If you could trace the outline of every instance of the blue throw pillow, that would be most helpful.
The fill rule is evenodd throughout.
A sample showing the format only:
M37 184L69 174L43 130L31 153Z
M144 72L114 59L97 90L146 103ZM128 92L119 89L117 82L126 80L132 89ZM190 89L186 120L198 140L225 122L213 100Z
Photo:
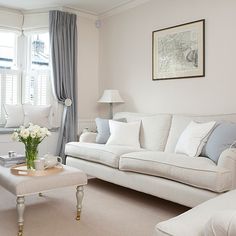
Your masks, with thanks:
M222 122L224 123L221 123L214 129L209 137L207 142L201 154L201 156L205 156L209 158L217 164L221 153L226 149L230 147L232 143L236 140L236 123Z
M109 138L110 136L110 130L109 123L109 119L97 118L95 120L97 128L97 133L98 133L96 137L96 143L103 144L105 144ZM116 119L116 121L125 122L126 122L126 119L124 118L120 118L122 119Z
M98 133L96 137L96 142L100 144L105 144L110 136L109 119L96 118L95 120L97 128L97 133Z

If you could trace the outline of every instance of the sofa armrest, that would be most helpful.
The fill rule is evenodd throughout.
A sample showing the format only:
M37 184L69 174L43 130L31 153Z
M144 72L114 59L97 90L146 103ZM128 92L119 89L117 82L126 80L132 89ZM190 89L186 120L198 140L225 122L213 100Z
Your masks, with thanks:
M81 134L79 140L81 142L96 143L96 139L97 133L93 132L85 132Z
M231 148L224 150L221 154L218 161L218 166L229 170L232 171L232 178L233 176L232 185L232 189L235 189L236 187L236 148Z

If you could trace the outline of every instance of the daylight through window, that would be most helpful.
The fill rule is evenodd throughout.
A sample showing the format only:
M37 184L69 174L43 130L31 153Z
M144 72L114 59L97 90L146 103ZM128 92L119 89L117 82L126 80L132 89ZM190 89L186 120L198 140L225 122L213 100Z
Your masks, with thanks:
M36 105L43 105L50 104L52 100L52 95L50 81L49 52L49 33L35 33L23 36L23 40L18 40L18 36L15 32L0 31L0 105L1 103L0 112L0 125L5 123L5 119L4 104L17 104L28 103ZM27 51L23 45L27 45Z

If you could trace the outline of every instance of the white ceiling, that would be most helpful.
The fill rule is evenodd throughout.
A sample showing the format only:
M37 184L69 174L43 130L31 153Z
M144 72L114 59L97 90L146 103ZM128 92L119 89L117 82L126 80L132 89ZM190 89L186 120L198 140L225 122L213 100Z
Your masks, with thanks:
M62 6L67 7L71 7L79 10L98 15L105 13L117 7L119 7L128 3L138 1L136 0L6 0L0 0L0 5L4 7L17 9L22 10L35 10L45 8L61 7Z

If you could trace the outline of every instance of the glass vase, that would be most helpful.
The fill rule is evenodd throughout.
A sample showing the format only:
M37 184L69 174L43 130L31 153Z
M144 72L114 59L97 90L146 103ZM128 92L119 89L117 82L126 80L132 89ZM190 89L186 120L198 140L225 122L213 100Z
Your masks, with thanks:
M38 154L38 144L34 144L30 143L30 144L25 145L25 155L26 159L27 169L35 169L34 162L35 159L36 161Z

